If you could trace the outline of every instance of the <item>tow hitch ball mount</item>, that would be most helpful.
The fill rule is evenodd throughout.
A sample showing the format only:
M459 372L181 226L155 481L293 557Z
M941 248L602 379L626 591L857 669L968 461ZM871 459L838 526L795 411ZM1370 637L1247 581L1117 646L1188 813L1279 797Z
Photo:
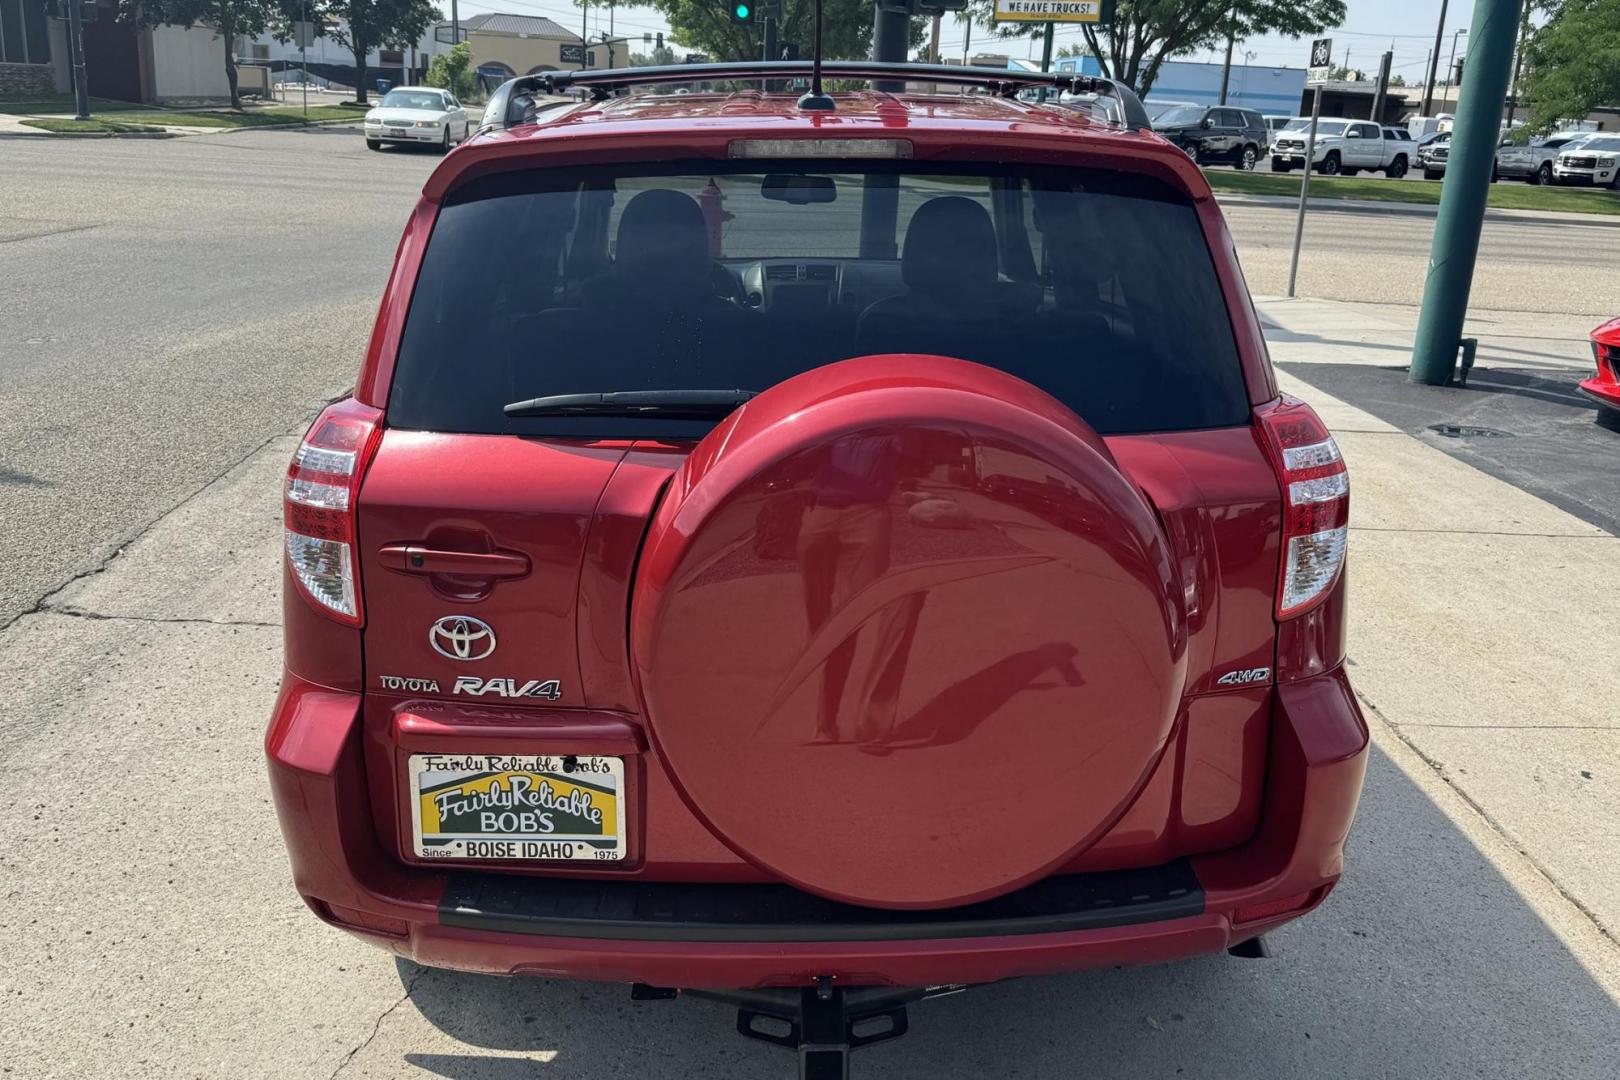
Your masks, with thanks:
M830 976L818 976L813 987L728 991L693 990L677 991L638 984L632 987L632 1000L670 999L680 993L737 1007L737 1029L740 1035L792 1050L799 1056L799 1080L849 1080L849 1055L856 1049L903 1036L908 1030L907 1005L967 989L960 985L913 988L862 987L838 988Z

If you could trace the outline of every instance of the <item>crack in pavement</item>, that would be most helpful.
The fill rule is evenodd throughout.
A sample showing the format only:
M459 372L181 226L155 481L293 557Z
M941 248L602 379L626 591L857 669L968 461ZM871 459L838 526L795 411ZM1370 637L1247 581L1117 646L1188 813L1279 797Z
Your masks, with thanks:
M1483 805L1454 781L1444 764L1418 746L1402 732L1402 727L1391 720L1358 689L1354 694L1360 702L1396 740L1433 770L1435 776L1471 809L1506 845L1519 854L1554 891L1584 916L1609 944L1620 949L1620 937L1590 908L1562 884L1549 868L1527 850Z
M123 540L115 542L112 551L97 564L78 572L47 590L30 606L8 618L0 619L0 632L4 632L25 616L51 612L50 600L76 583L106 572L123 552L141 540L169 517L208 491L236 469L264 450L278 439L299 436L324 406L347 395L349 391L325 402L291 428L273 433L232 461L196 489L183 497Z
M238 626L281 629L281 623L253 620L214 619L198 617L167 617L104 613L73 607L48 605L40 609L39 614L53 614L97 621L131 621L164 624L201 624L217 626Z
M405 992L376 1018L371 1031L361 1043L349 1051L327 1080L333 1080L351 1064L358 1054L371 1044L380 1032L381 1024L403 1004L410 999L412 993L417 985L428 973L431 969L419 966L416 974L405 987Z

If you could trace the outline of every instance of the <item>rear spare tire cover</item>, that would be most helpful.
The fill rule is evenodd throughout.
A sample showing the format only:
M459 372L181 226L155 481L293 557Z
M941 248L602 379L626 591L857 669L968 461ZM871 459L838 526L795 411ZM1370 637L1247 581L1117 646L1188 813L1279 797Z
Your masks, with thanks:
M712 431L681 466L650 525L631 597L631 648L652 740L685 800L725 843L759 867L808 891L850 903L897 908L946 907L1000 895L1041 876L1095 842L1127 809L1167 744L1185 680L1185 618L1157 518L1094 432L1061 404L1022 380L980 365L934 356L861 357L810 371L766 390Z

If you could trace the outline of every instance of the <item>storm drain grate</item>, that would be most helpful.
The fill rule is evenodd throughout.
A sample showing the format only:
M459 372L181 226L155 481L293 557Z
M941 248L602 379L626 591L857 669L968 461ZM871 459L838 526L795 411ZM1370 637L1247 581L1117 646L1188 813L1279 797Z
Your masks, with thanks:
M1443 437L1452 438L1503 438L1514 437L1513 433L1485 427L1444 423L1429 425L1429 430Z

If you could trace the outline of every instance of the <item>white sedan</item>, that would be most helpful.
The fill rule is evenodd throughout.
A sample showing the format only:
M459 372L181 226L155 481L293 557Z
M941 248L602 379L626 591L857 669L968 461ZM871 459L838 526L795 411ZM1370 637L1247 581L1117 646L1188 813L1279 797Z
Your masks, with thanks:
M438 146L443 153L469 136L469 123L467 112L449 91L430 87L402 87L389 90L378 105L366 114L364 127L368 149L380 150L384 143L424 143Z

